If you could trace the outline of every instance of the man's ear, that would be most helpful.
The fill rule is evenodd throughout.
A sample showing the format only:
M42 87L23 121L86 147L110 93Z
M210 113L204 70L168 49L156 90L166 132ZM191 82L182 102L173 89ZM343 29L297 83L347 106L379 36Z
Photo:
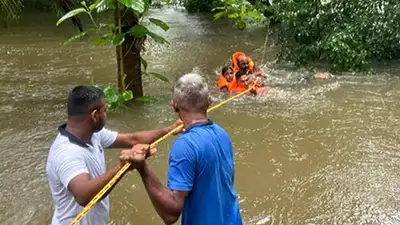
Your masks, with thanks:
M208 106L209 108L212 104L212 99L210 95L208 98Z
M91 118L93 122L97 122L98 118L98 111L99 110L95 109L90 113Z
M176 113L180 111L179 110L175 101L173 100L171 100L171 105Z

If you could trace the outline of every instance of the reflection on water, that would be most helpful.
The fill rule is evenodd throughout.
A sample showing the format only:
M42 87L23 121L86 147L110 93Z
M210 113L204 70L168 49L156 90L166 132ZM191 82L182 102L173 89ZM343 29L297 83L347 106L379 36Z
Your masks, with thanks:
M379 69L380 76L338 76L326 81L316 81L310 84L297 84L298 79L305 75L304 71L273 63L274 49L269 47L264 67L271 76L265 81L274 87L268 95L263 97L244 96L229 103L210 113L210 117L225 127L230 134L235 148L236 170L236 186L239 196L243 217L246 224L398 224L400 217L397 210L400 156L397 151L400 147L400 115L398 110L400 99L400 67L395 65ZM99 83L112 83L115 78L115 61L112 48L88 46L82 40L64 48L59 44L74 32L67 24L57 29L54 25L55 18L48 15L37 14L25 17L16 28L0 30L0 104L0 145L2 149L0 169L0 224L50 224L52 204L44 169L49 144L55 136L57 125L65 119L65 97L68 89L77 84L88 84L91 76ZM172 44L168 46L149 42L145 57L149 63L149 70L166 74L172 81L180 74L196 70L206 77L211 85L213 101L218 102L230 96L214 89L217 76L222 66L228 64L232 52L238 50L249 52L255 60L262 55L260 48L264 42L263 29L246 32L237 31L227 22L212 22L207 16L191 15L175 9L152 10L152 16L166 20L172 28L165 34ZM157 96L160 102L152 104L139 104L110 113L109 127L124 131L154 128L169 124L176 117L169 106L171 84L159 82L152 77L145 77L145 92L149 95ZM111 193L111 207L110 224L162 224L151 204L137 173L129 173ZM168 158L168 150L174 138L170 138L159 145L160 153L150 161L160 178L165 181ZM107 154L107 164L112 165L118 161L118 150L109 150ZM33 16L39 16L44 23L39 25L32 21Z

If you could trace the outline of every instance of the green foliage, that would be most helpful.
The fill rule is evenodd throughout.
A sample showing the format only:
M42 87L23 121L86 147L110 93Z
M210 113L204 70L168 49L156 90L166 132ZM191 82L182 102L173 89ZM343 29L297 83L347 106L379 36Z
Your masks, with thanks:
M83 32L75 35L63 43L68 44L92 32L99 35L100 38L92 41L92 43L101 45L106 44L112 44L117 46L123 43L126 35L130 35L139 38L151 37L155 41L161 43L170 43L165 38L153 32L142 22L134 26L127 33L118 33L114 24L99 24L94 20L92 15L95 8L98 14L99 13L116 8L113 5L112 0L98 0L88 7L84 1L81 2L82 7L70 11L59 19L56 24L58 26L66 20L74 16L84 13L88 15L94 26L94 28L90 28ZM118 4L120 4L122 9L123 5L129 8L126 10L133 10L136 15L142 15L147 12L149 8L149 4L147 0L118 0ZM149 18L148 21L153 24L161 28L166 32L170 27L164 22L155 18ZM104 34L104 28L108 28L109 32Z
M110 86L112 85L109 85L102 88L101 88L105 95L107 102L107 109L115 109L121 107L124 103L125 102L130 100L134 98L133 97L132 91L128 90L127 90L122 93L120 93L112 87Z
M58 26L64 21L81 13L90 13L90 11L86 11L86 9L84 8L78 8L73 10L72 10L66 14L57 21L56 26Z
M148 4L147 1L139 0L118 0L119 2L120 3L128 8L130 8L139 13L140 14L144 13L147 6L145 5Z
M6 22L18 19L19 18L19 14L22 9L23 5L21 0L0 0L0 15L2 15L0 20L4 20L4 22Z
M335 70L351 70L356 71L368 69L371 61L376 60L391 59L400 57L400 6L396 0L335 0L322 2L308 0L300 1L282 0L276 2L273 6L275 14L281 25L277 28L281 49L280 58L292 61L299 65L306 65L316 61L328 62L331 67Z
M54 12L59 13L60 11L58 7L57 1L37 0L0 0L0 22L10 23L19 19L20 13L21 13L23 9L34 9L44 11L50 11Z
M218 0L183 0L181 4L182 4L189 13L204 12L209 12L216 6L218 6Z
M266 0L247 0L250 2L239 0L222 0L223 6L214 8L213 12L219 10L214 16L215 19L226 17L235 21L236 27L242 30L250 22L249 18L256 20L260 19L258 12L263 13L270 21L279 22L274 28L279 38L280 51L279 59L290 61L300 66L311 66L316 62L327 63L333 70L350 71L368 70L370 63L374 60L396 59L400 57L400 5L397 0L306 0L299 1L287 0L270 1Z
M243 30L246 28L246 24L254 22L259 21L265 17L261 13L257 11L253 5L247 1L237 0L221 0L222 6L219 6L212 9L212 11L219 11L214 14L214 20L226 17L235 21L235 25L238 29Z
M146 27L142 25L138 24L134 26L128 31L129 34L138 38L141 38L147 36L145 35L152 37L154 41L161 43L169 43L167 40L151 31Z
M118 8L126 10L133 10L134 15L138 17L140 21L126 32L122 33L120 28L112 23L97 23L94 19L92 14L95 12L100 13L105 12L112 9L116 9L116 5L114 5L113 0L98 0L88 6L86 2L82 1L81 4L82 7L72 10L61 17L56 24L58 26L65 21L76 15L83 14L88 15L92 22L94 27L90 28L71 37L62 44L66 45L74 41L89 34L97 37L91 41L93 44L98 45L110 44L117 46L123 44L127 36L132 36L139 40L143 40L148 37L150 37L155 41L161 43L169 43L166 39L150 30L142 20L149 9L149 2L146 0L117 0ZM107 86L102 89L106 96L109 108L112 109L120 107L125 101L128 101L134 98L139 101L152 102L157 100L153 97L149 96L135 97L130 90L124 90L119 92L110 86ZM147 72L148 63L141 57L142 69L142 74L153 76L164 82L169 82L168 78L163 75L153 72ZM148 18L148 22L160 28L165 31L169 30L169 26L165 22L155 18Z

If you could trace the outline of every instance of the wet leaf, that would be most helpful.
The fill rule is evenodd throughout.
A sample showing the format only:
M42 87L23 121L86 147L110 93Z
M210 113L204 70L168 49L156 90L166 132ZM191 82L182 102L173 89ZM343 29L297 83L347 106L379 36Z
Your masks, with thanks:
M246 23L242 20L240 20L236 22L236 27L240 30L244 30L246 26Z
M165 44L169 44L169 42L163 37L152 32L148 31L148 35L152 37L151 38L155 41L159 43Z
M124 100L124 101L128 101L132 99L133 99L133 94L131 90L128 90L124 91L122 95Z
M93 44L98 45L102 45L106 44L113 43L113 42L115 35L112 33L107 33L103 35L102 36L100 39L96 39L92 41Z
M243 4L242 3L240 11L240 15L244 16L243 15L245 14L246 10L246 6L247 5Z
M166 31L170 28L169 27L165 22L155 18L149 18L149 21L153 23L155 25L161 28L165 31Z
M145 11L146 5L145 1L141 0L118 0L119 2L125 6L134 10L138 12L139 13L143 13Z
M145 70L146 72L148 64L146 60L144 58L140 57L141 59L141 64L144 72Z
M247 14L255 19L261 19L263 15L261 13L253 11L248 12Z
M240 17L239 16L239 14L237 13L231 13L233 14L229 14L228 17L228 18L233 19Z
M120 45L124 42L125 38L124 40L124 35L122 34L115 34L112 40L113 45L117 45L116 46Z
M109 24L108 27L112 30L114 30L116 28L115 24Z
M149 33L149 30L145 27L142 25L138 24L134 26L127 32L130 34L138 38L139 38L143 37Z
M63 45L67 45L71 43L73 41L82 37L86 35L86 32L81 32L71 37L67 40L63 42Z
M112 0L101 0L96 6L95 8L97 9L97 13L103 12L109 9L112 9L113 8L113 4Z
M156 97L150 96L144 96L136 98L135 99L135 100L145 102L152 102L150 103L158 102L158 99Z
M87 7L87 5L85 1L82 1L79 3L85 7Z
M95 39L91 41L93 44L97 45L101 45L108 44L109 43L107 39L101 38L99 39Z
M56 26L60 26L58 25L60 24L64 21L81 13L86 12L86 9L82 8L78 8L73 10L72 10L63 16L57 21Z
M89 6L89 10L91 11L98 5L101 0L97 0L94 2L94 3ZM102 0L103 1L105 0Z
M215 16L213 16L214 20L215 20L219 19L227 13L228 12L222 11L224 12L219 12L213 15Z
M145 4L144 12L142 13L145 13L149 10L150 6L150 0L143 0Z
M212 12L218 10L226 10L226 8L224 7L216 7L211 10Z
M148 72L147 74L151 75L163 81L168 82L169 82L169 79L165 76L158 73L152 72Z

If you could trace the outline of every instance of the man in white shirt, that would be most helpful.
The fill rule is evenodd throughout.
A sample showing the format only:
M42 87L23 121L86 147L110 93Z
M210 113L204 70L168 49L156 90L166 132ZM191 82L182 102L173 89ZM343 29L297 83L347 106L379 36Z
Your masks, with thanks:
M75 86L69 94L67 103L68 113L68 120L58 128L59 132L56 138L51 145L47 160L46 171L55 209L52 219L51 225L68 225L90 200L107 184L123 165L120 163L107 171L105 166L104 149L109 148L130 148L134 145L140 143L151 143L181 124L179 120L170 126L166 128L148 131L143 131L132 133L120 133L104 128L107 117L106 110L106 100L102 91L96 87L90 86ZM109 201L107 192L104 198L99 201L80 222L80 225L105 225L107 221L109 212Z

